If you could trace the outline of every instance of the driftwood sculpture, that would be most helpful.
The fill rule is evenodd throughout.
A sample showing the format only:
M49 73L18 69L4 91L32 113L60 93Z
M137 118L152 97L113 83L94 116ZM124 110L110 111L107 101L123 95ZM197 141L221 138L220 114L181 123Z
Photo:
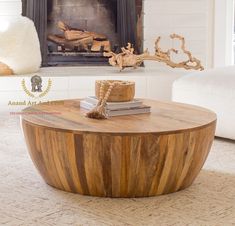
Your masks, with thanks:
M195 57L193 57L191 52L186 49L184 36L183 38L182 36L175 34L173 34L169 37L172 39L177 39L181 41L181 49L183 52L188 58L188 60L184 61L178 63L173 61L171 58L171 53L179 54L179 51L173 48L170 49L166 51L163 51L160 47L159 42L160 44L161 37L158 37L155 43L155 55L150 55L148 48L143 54L139 55L134 54L134 49L130 43L129 42L126 48L121 48L122 52L118 54L111 52L104 53L105 58L106 57L110 57L109 62L112 66L119 67L121 71L122 70L126 69L124 68L131 67L136 68L140 66L145 60L150 60L154 61L163 62L169 66L173 68L183 68L187 70L193 69L196 70L204 70L204 68L201 64L201 61Z

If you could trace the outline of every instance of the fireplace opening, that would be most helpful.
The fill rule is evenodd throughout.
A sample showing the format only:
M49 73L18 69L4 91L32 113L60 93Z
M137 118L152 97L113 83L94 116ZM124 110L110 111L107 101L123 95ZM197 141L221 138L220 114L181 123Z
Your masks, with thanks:
M143 25L142 0L39 0L22 0L23 6L23 15L28 17L34 21L39 37L43 61L42 66L66 66L89 65L108 65L108 59L102 56L104 52L112 51L117 53L120 52L121 47L125 46L128 42L132 43L138 54L142 51L143 39Z

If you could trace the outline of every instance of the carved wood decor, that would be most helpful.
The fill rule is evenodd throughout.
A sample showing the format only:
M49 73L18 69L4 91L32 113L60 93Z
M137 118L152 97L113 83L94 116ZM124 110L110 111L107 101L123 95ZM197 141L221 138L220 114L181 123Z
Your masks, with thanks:
M105 58L106 57L110 57L109 62L112 66L114 66L119 67L121 71L122 70L128 67L138 68L145 60L150 60L155 61L162 62L169 66L173 68L183 68L187 70L191 69L196 70L204 70L204 67L202 65L200 60L193 56L191 52L186 49L185 42L185 38L181 36L176 34L169 35L171 39L177 39L181 41L181 49L183 52L188 58L188 60L184 61L178 63L173 61L171 58L171 53L179 54L179 50L172 48L166 51L162 50L159 43L160 43L161 37L158 37L155 43L155 55L150 55L148 48L143 54L139 55L134 54L134 49L130 43L129 42L126 48L121 48L122 52L118 54L112 52L104 53Z

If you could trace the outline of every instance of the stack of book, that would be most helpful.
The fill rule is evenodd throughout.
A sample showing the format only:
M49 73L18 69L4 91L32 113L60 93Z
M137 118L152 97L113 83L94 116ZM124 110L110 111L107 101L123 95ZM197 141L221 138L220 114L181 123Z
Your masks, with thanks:
M132 100L134 101L124 102L107 102L106 107L106 113L108 117L119 116L128 115L141 114L150 113L151 111L151 107L143 104L142 100L136 99ZM85 109L87 110L91 110L97 106L98 101L96 97L91 96L86 98L80 102L80 107Z

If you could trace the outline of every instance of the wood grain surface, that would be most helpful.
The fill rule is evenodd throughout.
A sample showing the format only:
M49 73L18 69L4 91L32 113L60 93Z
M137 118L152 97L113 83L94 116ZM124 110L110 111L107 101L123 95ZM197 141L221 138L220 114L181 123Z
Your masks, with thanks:
M153 114L145 115L116 117L109 120L101 121L87 119L83 116L83 112L79 110L79 101L73 100L59 104L34 106L25 111L35 113L22 116L23 130L30 155L36 167L46 182L53 187L66 191L87 195L105 197L145 197L171 193L186 188L192 184L203 165L210 150L214 137L216 122L215 114L205 109L186 105L148 101L145 102L153 105ZM47 115L36 114L36 110L40 113L48 111L53 112L64 112L60 115Z
M71 131L82 132L90 132L114 134L140 134L153 133L160 134L182 132L182 131L198 129L216 121L216 115L212 111L199 107L189 105L170 102L163 102L147 100L144 100L144 104L152 106L151 114L132 115L128 116L113 117L106 120L99 121L85 117L86 110L80 108L80 100L67 100L65 101L60 101L47 103L30 107L25 109L22 118L27 121L40 126Z

